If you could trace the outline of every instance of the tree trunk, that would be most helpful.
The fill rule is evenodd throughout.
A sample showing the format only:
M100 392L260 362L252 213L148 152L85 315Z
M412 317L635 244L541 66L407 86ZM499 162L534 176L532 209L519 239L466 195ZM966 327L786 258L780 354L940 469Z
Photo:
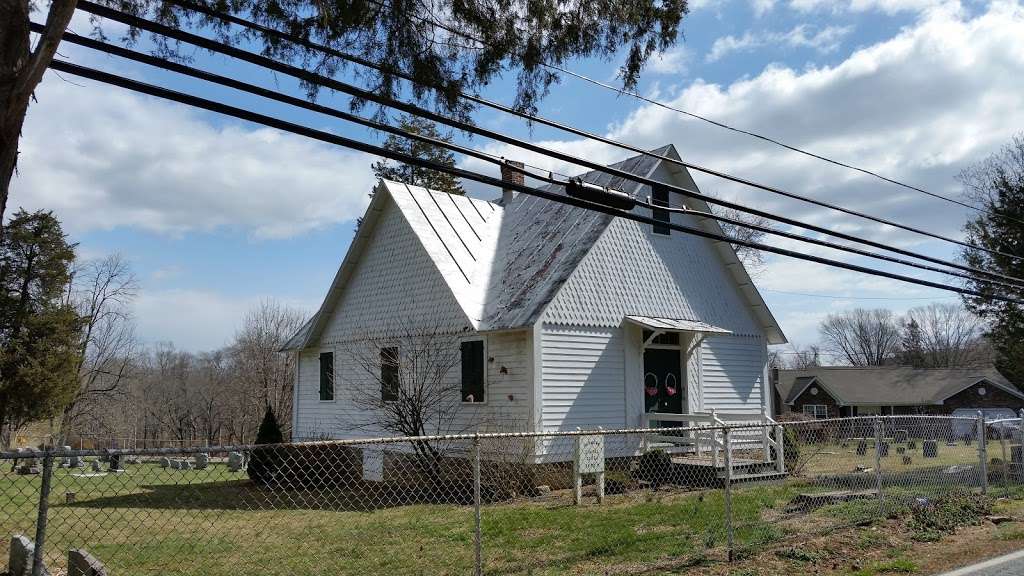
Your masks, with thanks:
M35 52L30 53L29 18L29 0L0 0L0 237L2 237L4 217L11 182L16 169L18 154L18 143L31 97L56 51L63 34L74 12L77 0L52 0L46 20L46 29L39 41Z

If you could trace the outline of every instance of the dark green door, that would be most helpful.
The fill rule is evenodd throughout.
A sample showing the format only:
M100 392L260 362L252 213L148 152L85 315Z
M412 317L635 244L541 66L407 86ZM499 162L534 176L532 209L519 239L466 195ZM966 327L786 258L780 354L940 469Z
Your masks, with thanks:
M685 406L685 382L681 373L680 350L674 349L646 348L644 352L644 383L645 411L678 414L682 414Z

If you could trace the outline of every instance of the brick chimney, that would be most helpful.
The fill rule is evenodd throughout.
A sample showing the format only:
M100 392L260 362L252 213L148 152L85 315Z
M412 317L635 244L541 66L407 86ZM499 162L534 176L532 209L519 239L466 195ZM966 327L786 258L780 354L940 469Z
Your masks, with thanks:
M524 185L525 181L525 176L523 172L516 170L510 167L524 168L524 163L510 160L505 160L500 168L501 176L502 181L520 185ZM508 206L518 194L514 189L504 188L502 196L502 206Z

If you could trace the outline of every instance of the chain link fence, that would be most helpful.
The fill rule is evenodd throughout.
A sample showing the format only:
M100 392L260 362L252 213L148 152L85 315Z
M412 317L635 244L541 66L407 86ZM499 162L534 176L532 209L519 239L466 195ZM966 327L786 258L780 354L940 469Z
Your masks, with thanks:
M10 574L66 574L69 550L84 550L101 561L107 574L477 574L627 573L678 570L714 559L722 560L890 515L958 489L1011 497L1024 495L1021 419L986 422L982 419L918 416L887 416L721 426L668 426L639 430L464 435L198 448L21 451L0 454L0 529L5 537L23 536L8 558Z

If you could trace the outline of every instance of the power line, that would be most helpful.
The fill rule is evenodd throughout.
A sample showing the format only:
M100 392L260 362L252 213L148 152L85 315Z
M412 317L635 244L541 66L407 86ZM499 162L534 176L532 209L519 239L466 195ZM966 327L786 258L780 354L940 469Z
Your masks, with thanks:
M338 135L326 132L233 106L67 62L55 60L49 64L53 69L149 95L266 126L324 142L379 156L403 163L447 173L457 177L500 188L510 189L532 196L646 224L660 226L691 235L738 245L803 260L967 295L990 298L1024 305L1024 300L996 294L985 294L978 291L843 262L728 236L676 223L660 221L653 218L616 209L597 203L531 187L452 166L448 166Z
M830 158L755 132L735 127L685 110L642 95L635 91L620 88L558 65L541 61L540 65L545 67L622 95L626 95L642 101L716 126L727 130L746 135L803 155L864 174L901 187L961 206L991 216L999 217L1022 224L1024 221L1006 215L998 214L989 210L888 177L868 169ZM427 19L415 14L408 15L430 25L483 45L490 46L484 40L431 19ZM379 0L370 0L376 4L394 10L393 6ZM1021 258L1020 256L1010 255L1010 257Z
M537 115L521 111L509 106L474 95L459 91L458 95L463 99L533 122L622 149L652 157L693 170L736 183L833 210L961 246L1013 258L1021 258L1016 255L1005 253L881 217L876 216L739 177L717 170L660 154ZM403 72L295 35L272 28L186 0L168 0L171 4L270 36L362 66L390 74L412 83L426 85L439 90L444 90L439 85L422 82Z
M104 17L157 34L162 35L291 76L306 82L331 89L441 123L456 129L470 132L544 155L653 187L659 186L683 195L826 235L946 266L1018 283L1024 283L1021 279L994 272L978 269L954 262L925 255L797 220L702 194L698 191L665 183L528 142L488 129L477 126L374 93L358 87L200 36L83 0L79 0L78 7L97 16Z
M407 131L393 126L271 90L171 61L72 33L67 31L63 36L63 40L85 47L255 95L400 136L413 139L492 163L502 161L500 157L446 141ZM755 230L764 233L893 263L969 279L976 279L965 273L943 269L920 263L800 235L711 213L682 208L655 206L648 201L645 205L649 208L688 214ZM519 170L526 176L557 185L566 184L549 176L537 175L509 164L510 169ZM983 280L992 284L1018 290L1018 286L992 280ZM34 22L29 24L34 32L41 32L45 26Z
M821 294L794 292L762 288L760 290L765 292L806 297L822 298L842 300L869 300L892 301L932 300L958 298L955 296L915 297L864 297Z

